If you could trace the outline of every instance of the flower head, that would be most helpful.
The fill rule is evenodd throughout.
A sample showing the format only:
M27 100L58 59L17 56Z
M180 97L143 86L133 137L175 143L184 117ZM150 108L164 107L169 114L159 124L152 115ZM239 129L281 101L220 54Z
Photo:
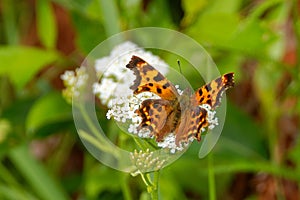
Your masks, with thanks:
M154 155L155 154L148 149L145 151L139 150L141 151L134 150L134 152L130 154L130 156L132 163L136 166L137 170L131 174L136 175L138 174L138 173L150 171L156 171L162 168L163 166L166 162L167 161L163 159L161 160L157 157Z
M65 71L65 73L61 75L61 79L62 79L64 84L66 88L63 91L63 95L69 103L71 103L73 98L79 97L81 89L83 89L87 81L88 77L88 75L85 67L80 67L75 70L75 72L73 71Z

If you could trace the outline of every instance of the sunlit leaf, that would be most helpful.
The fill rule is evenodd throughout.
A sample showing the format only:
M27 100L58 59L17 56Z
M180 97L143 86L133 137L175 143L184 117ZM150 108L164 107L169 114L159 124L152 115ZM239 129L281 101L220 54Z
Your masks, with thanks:
M57 53L52 51L47 51L31 47L19 46L0 46L0 74L8 75L19 90L42 68L46 65L51 63L58 59L59 57Z
M26 121L26 128L29 133L31 133L43 126L53 123L59 123L66 120L71 119L72 116L71 109L70 105L65 102L60 93L51 93L47 95L42 97L34 103L34 104L30 110Z
M191 27L187 30L187 33L194 38L195 38L202 43L209 43L218 46L228 46L230 40L237 29L239 22L239 20L238 15L234 14L222 13L207 13L198 18L197 22Z
M255 20L252 20L252 21L240 23L233 36L230 40L231 46L232 44L231 48L235 49L236 51L258 56L262 54L266 47L266 45L270 43L270 40L274 38L272 34L267 32L267 30L263 28L259 21Z

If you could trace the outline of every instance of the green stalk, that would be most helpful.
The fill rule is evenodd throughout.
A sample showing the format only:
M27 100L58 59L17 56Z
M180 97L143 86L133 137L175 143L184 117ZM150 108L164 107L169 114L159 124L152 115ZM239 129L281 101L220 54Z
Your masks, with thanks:
M121 184L123 195L125 200L133 200L131 192L129 187L128 186L128 181L127 183L128 179L128 174L124 174L124 176L122 178L122 186Z
M209 192L209 198L210 200L214 200L216 199L216 195L215 180L215 175L213 161L213 156L211 152L208 156L208 176Z
M158 191L159 187L158 189L159 185L159 171L155 171L154 173L153 171L153 186L154 190L152 191L151 196L153 200L158 200L159 195Z
M118 159L120 157L119 153L115 149L108 145L106 145L107 143L106 139L103 137L102 137L101 133L99 133L97 129L94 125L86 111L84 107L85 106L79 105L79 107L81 114L82 114L85 121L92 133L96 138L96 139L89 134L80 129L79 135L92 144L96 146L101 150L112 154L113 155Z
M147 191L150 195L152 200L158 200L159 194L158 194L159 176L159 171L155 171L150 173L145 174L141 173L141 177L143 181L147 187Z

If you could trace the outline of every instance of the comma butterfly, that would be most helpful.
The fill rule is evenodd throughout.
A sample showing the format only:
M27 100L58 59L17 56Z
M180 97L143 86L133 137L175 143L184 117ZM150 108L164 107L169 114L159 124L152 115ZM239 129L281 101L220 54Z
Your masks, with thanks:
M220 103L222 93L229 88L234 86L234 73L227 73L196 90L195 94L190 94L190 91L187 89L180 95L174 85L168 80L157 70L145 61L137 56L132 56L131 61L125 66L133 71L136 78L133 85L130 88L137 94L148 91L154 93L160 97L160 99L147 99L142 102L139 108L135 111L142 119L142 120L137 129L139 131L144 128L150 129L151 134L155 137L157 142L163 141L166 135L174 132L176 145L179 146L181 142L186 142L191 138L195 138L200 142L201 133L202 129L210 125L209 124L207 119L208 115L207 110L199 105L208 104L214 110Z

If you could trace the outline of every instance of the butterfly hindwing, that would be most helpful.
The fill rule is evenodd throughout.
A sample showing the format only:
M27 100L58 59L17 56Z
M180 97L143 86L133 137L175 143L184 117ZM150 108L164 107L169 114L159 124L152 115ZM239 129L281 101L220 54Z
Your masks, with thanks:
M144 101L143 101L139 108L135 112L143 119L138 128L138 131L142 129L143 128L147 128L152 133L150 134L155 136L157 141L162 141L164 137L167 133L171 132L171 128L175 125L168 124L168 122L172 122L174 120L168 120L172 115L172 110L173 112L172 106L171 106L169 101L162 99L148 99Z
M196 107L190 107L182 114L180 123L177 130L176 131L176 137L175 141L177 146L182 142L186 142L191 138L196 138L199 142L200 140L202 128L204 128L208 126L207 117L207 112L205 109L198 106L194 106Z
M220 103L223 92L229 88L234 86L234 74L232 73L228 73L214 80L198 89L195 93L195 95L196 96L192 97L196 99L196 104L200 105L203 104L208 104L210 105L212 109L216 108Z
M134 90L134 94L138 94L146 91L154 93L161 97L162 99L171 100L176 99L178 95L177 91L173 84L169 81L158 71L142 59L136 56L132 56L131 60L126 66L127 68L132 69L136 78L133 85L129 88L133 90Z

